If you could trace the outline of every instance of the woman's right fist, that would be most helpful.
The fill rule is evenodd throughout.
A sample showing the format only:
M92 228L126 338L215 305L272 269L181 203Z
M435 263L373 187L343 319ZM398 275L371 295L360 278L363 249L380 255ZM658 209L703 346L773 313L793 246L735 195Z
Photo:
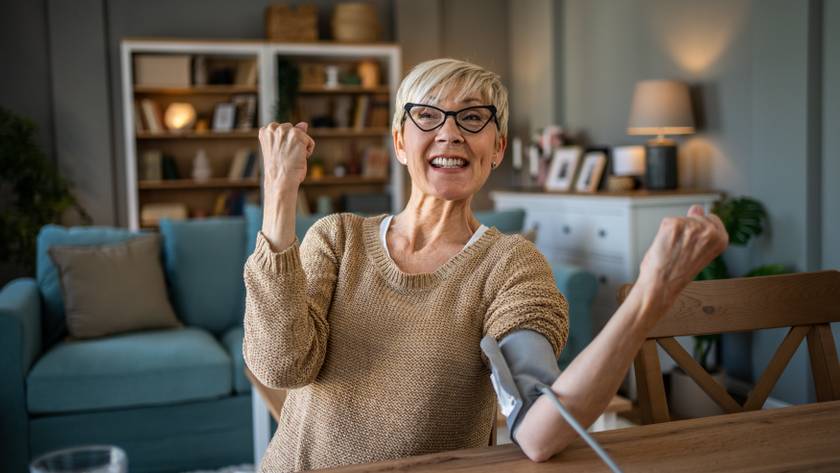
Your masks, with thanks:
M278 124L273 122L259 129L259 137L263 158L264 184L266 193L281 191L285 189L296 191L305 178L307 170L307 160L314 150L315 142L307 133L308 126L304 121L293 126L289 123Z

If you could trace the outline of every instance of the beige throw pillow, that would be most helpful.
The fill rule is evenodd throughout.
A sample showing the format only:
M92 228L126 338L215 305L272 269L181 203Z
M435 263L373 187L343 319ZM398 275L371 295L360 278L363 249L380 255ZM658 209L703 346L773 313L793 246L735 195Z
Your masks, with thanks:
M49 254L59 271L68 330L72 338L92 338L123 332L147 329L179 327L183 325L178 321L168 300L165 282L160 260L160 236L155 234L140 236L117 244L82 246L56 246L49 249Z

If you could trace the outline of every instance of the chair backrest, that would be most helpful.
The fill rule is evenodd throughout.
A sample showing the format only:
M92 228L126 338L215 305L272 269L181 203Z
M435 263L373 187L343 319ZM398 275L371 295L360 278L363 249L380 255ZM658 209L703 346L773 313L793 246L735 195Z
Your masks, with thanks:
M727 413L732 413L760 409L803 339L807 338L811 366L818 402L840 399L840 366L830 324L840 321L840 271L823 271L785 275L691 282L681 293L676 302L649 333L634 361L638 398L643 424L670 421L656 346L660 345L687 374ZM673 337L738 332L790 326L789 331L745 402L741 404L733 399ZM619 290L619 302L623 302L632 286L626 285Z

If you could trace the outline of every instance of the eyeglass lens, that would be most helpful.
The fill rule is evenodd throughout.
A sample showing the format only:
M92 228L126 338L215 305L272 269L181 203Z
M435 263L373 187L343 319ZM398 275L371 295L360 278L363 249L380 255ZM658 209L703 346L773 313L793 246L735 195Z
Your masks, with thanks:
M478 107L474 107L459 111L455 116L455 120L460 127L471 132L479 132L493 117L492 111L486 108ZM418 127L425 131L429 131L442 125L445 119L446 115L443 111L433 107L423 106L415 106L410 109L410 114L412 119Z

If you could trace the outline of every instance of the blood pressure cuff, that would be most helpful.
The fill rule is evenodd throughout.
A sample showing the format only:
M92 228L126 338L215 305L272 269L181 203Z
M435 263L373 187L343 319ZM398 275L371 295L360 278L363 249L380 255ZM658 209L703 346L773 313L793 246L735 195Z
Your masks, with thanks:
M481 342L481 347L491 366L491 381L498 397L502 412L506 417L511 440L518 445L515 438L516 429L527 412L541 394L538 389L541 384L551 386L561 373L550 343L543 335L531 330L520 330L511 333L498 342L491 336L484 337Z

